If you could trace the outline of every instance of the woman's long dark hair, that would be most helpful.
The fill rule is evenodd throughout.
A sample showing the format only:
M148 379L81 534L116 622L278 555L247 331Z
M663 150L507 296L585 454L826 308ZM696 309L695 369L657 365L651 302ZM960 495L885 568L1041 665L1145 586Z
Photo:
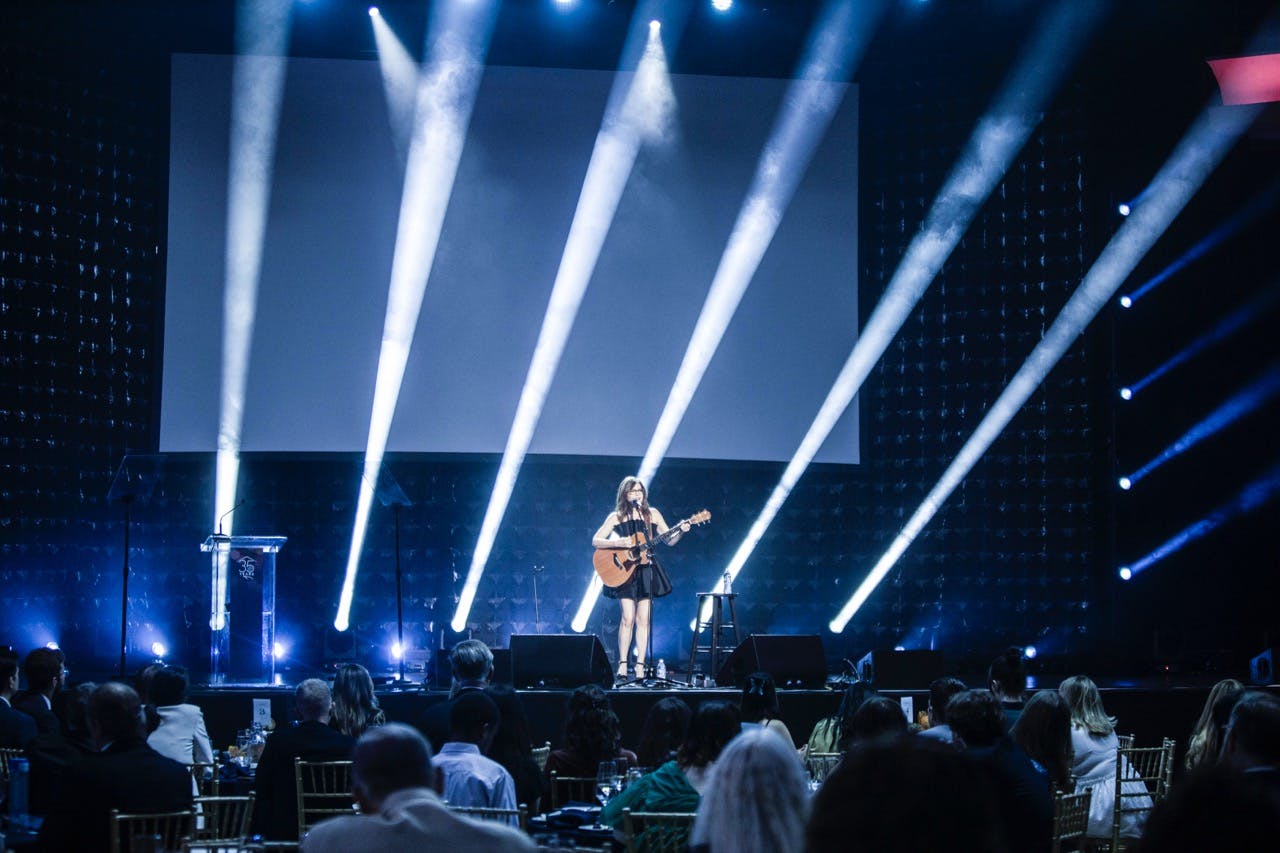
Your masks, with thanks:
M757 722L764 721L780 718L780 708L777 697L775 684L772 676L764 672L755 672L748 676L741 698L741 719L746 722Z
M637 485L645 491L640 506L640 511L645 519L650 519L650 507L648 503L647 487L637 477L628 476L621 481L618 487L615 504L615 511L620 521L627 518L631 515L632 506L628 498L628 491Z
M333 708L331 716L331 726L356 739L368 729L385 723L385 715L376 698L371 677L367 669L358 664L346 664L339 669L335 678L333 690Z
M852 741L853 723L853 717L865 701L877 695L870 682L863 680L857 680L848 685L843 695L835 718L836 722L834 743L839 751L844 751Z
M485 692L499 709L501 720L488 752L488 757L502 765L512 776L516 790L517 802L527 804L532 810L542 795L542 774L533 758L531 736L528 721L521 702L513 688L507 685L496 685L485 688Z
M640 767L655 768L672 759L676 751L688 735L692 711L686 702L676 697L667 697L654 704L645 718L636 752Z
M988 675L993 691L997 691L1002 699L1017 701L1023 699L1026 689L1027 667L1023 649L1011 646L990 663Z
M569 711L565 727L565 741L568 748L579 755L590 764L614 758L618 753L621 736L619 721L604 691L596 685L586 685L575 689L569 700Z
M1028 755L1045 769L1054 788L1066 791L1071 790L1071 771L1073 756L1071 736L1071 708L1058 692L1053 690L1039 690L1027 701L1011 732L1012 738Z
M688 736L678 751L676 760L681 767L703 767L715 760L723 749L742 730L737 706L727 702L704 702L699 706L692 719Z

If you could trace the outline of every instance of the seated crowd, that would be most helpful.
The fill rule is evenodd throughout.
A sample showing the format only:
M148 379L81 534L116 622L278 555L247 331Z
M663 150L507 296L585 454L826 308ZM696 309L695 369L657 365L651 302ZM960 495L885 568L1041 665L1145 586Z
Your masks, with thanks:
M1088 789L1093 796L1083 848L1110 846L1117 780L1126 803L1139 805L1119 823L1126 847L1143 851L1271 849L1280 835L1280 697L1228 681L1215 686L1188 743L1187 772L1164 797L1133 775L1095 683L1082 675L1027 696L1025 665L1010 652L993 661L986 690L969 689L952 677L931 684L928 713L918 724L908 720L899 702L858 681L847 686L836 714L820 721L797 750L769 674L752 673L737 702L703 701L694 708L675 696L654 702L634 751L627 749L607 693L594 685L578 688L568 697L561 745L535 761L527 720L515 691L489 685L493 657L483 643L467 640L452 651L453 690L411 725L387 721L364 667L344 666L333 683L307 678L294 691L294 721L269 735L256 766L251 834L311 851L412 849L427 843L458 850L534 850L536 845L519 818L552 810L552 786L562 777L593 780L601 762L613 762L628 782L601 810L598 822L622 832L626 813L685 813L686 847L696 851L972 850L1016 853L1051 849L1055 796ZM153 813L192 809L200 790L190 766L215 760L202 711L187 701L187 673L180 667L148 668L133 687L115 682L66 689L62 652L38 648L22 660L0 651L0 747L20 750L30 760L30 810L43 817L36 845L43 850L108 850L109 813ZM352 814L318 822L300 839L294 761L350 760Z

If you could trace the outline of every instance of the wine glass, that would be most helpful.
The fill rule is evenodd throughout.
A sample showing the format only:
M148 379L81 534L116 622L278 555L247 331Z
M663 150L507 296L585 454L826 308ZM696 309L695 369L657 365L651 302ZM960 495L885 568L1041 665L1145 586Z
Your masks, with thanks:
M614 794L616 789L615 777L618 775L617 762L611 760L599 762L595 788L597 798L600 802L602 807L606 806Z

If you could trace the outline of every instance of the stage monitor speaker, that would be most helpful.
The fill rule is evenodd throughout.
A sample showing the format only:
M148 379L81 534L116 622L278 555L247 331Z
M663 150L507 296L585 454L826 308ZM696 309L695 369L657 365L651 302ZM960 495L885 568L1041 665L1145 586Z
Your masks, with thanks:
M716 677L717 687L742 687L750 673L760 671L769 673L779 688L805 689L818 689L825 685L827 672L825 655L820 635L760 635L752 634L728 656Z
M1268 685L1277 683L1277 678L1274 667L1276 660L1280 658L1280 650L1274 647L1265 650L1250 661L1250 682L1259 685Z
M511 635L510 642L512 684L518 689L535 688L574 688L587 684L596 684L609 689L613 684L612 669L600 639L595 635L536 635Z
M899 689L926 690L932 681L945 674L942 651L926 650L870 651L857 662L856 671L860 679L872 683L876 689Z

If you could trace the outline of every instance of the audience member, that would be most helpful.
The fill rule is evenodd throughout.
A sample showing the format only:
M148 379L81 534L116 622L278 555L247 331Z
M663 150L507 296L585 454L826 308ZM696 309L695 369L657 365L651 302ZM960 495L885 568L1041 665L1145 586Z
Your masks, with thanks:
M450 652L451 684L449 699L429 706L419 720L416 726L436 750L449 739L450 732L450 713L452 701L464 692L483 691L488 685L493 671L493 654L487 645L478 640L466 640L457 644Z
M814 799L806 833L806 849L811 853L912 853L947 850L953 853L1020 853L1020 849L1007 843L991 777L972 761L948 746L917 738L901 738L856 745L828 777Z
M1243 691L1243 684L1236 679L1225 679L1216 683L1210 692L1189 740L1185 764L1188 769L1204 764L1211 764L1217 761L1222 741L1222 727L1215 724L1213 712L1215 704L1225 695L1239 696Z
M794 754L779 738L758 729L743 732L724 748L716 762L697 810L697 816L690 840L691 848L717 853L800 853L804 846L804 832L810 801L806 774Z
M624 807L635 811L690 812L695 810L717 759L727 744L741 732L738 708L728 703L704 701L694 713L687 739L677 752L677 757L627 786L620 795L613 798L601 812L600 822L613 826L620 824ZM793 750L788 750L793 762L800 767Z
M1072 772L1073 753L1070 709L1059 693L1053 690L1039 690L1027 701L1011 735L1014 740L1046 776L1052 789L1068 792L1072 789Z
M41 827L39 837L41 849L53 851L105 851L109 849L109 816L112 809L127 813L155 813L192 808L192 798L189 770L181 764L160 755L148 746L143 738L143 718L140 699L132 687L119 683L107 683L96 688L90 696L88 708L88 724L94 741L101 750L67 771L60 781L60 793Z
M545 767L545 774L549 777L551 771L566 777L596 777L599 763L608 760L621 761L628 767L639 766L635 753L620 747L620 724L605 692L596 685L586 685L576 689L569 698L564 738L565 747L551 751Z
M927 712L930 727L918 733L924 738L950 744L953 739L952 732L946 718L946 705L953 696L967 689L963 681L953 677L942 677L934 680L930 686L930 694Z
M946 713L954 735L972 759L991 773L997 793L996 801L1010 846L1021 853L1048 849L1051 841L1053 802L1046 776L1037 770L1029 757L1005 732L1005 714L1000 699L988 691L967 690L954 696L948 704Z
M354 849L371 853L398 853L403 850L437 849L460 853L479 853L536 850L534 843L519 830L491 821L473 820L453 812L441 801L439 772L433 768L430 744L414 729L397 722L368 729L355 745L352 755L353 794L362 814L326 820L309 831L300 848L307 853L345 853Z
M63 686L66 674L64 666L65 656L61 650L41 647L30 651L23 664L23 671L27 681L27 690L17 695L12 702L14 707L32 717L40 734L61 736L61 724L53 709L53 696Z
M98 685L92 682L84 682L73 687L65 705L66 713L66 740L69 746L82 756L97 752L97 748L93 741L88 725L88 708L89 698Z
M497 705L484 692L468 691L458 696L452 703L450 722L451 735L433 759L433 766L442 772L443 794L447 802L455 806L503 809L517 809L513 778L504 767L483 754L489 750L501 722ZM519 822L513 817L510 822L514 824Z
M774 732L781 736L790 747L795 748L793 737L785 724L780 718L781 714L775 685L772 676L764 672L755 672L748 676L740 702L743 728L759 726Z
M22 748L37 736L36 721L29 715L13 708L12 701L17 693L19 684L19 663L17 658L9 655L0 655L0 747L9 748Z
M1231 712L1222 747L1220 763L1243 771L1257 782L1271 787L1273 791L1280 792L1280 698L1262 691L1252 690L1244 693Z
M815 724L804 750L806 754L832 753L846 750L851 740L849 734L853 716L865 700L876 693L869 681L857 680L847 686L841 699L836 715L824 718Z
M1025 699L1027 672L1026 661L1023 649L1011 646L991 662L988 673L989 689L1001 703L1006 719L1005 731L1010 733L1022 709Z
M514 689L506 685L490 686L485 692L498 708L500 719L497 731L486 755L503 766L512 777L515 788L516 803L527 805L531 814L538 814L546 790L542 771L533 756L531 737L527 718L520 700Z
M854 714L849 732L852 745L880 738L888 738L906 735L909 730L909 724L900 704L893 700L883 696L873 696L865 701Z
M375 695L373 681L367 669L360 664L343 664L337 671L333 687L333 709L329 724L337 730L354 738L358 738L369 728L385 724L386 718Z
M159 726L146 738L149 745L162 755L184 764L213 762L213 753L202 710L197 706L186 702L189 684L187 670L180 666L165 666L155 674L152 683L152 695L160 721Z
M156 729L160 722L152 694L152 684L155 674L164 669L165 665L161 662L153 662L141 668L134 679L134 686L140 697L146 719L146 731L148 735Z
M1169 796L1156 805L1150 815L1137 848L1138 853L1203 853L1207 851L1255 851L1274 850L1280 837L1280 793L1275 786L1259 785L1249 774L1225 765L1217 765L1204 761L1171 789Z
M256 799L252 816L252 832L270 840L296 841L298 837L297 793L294 762L297 757L307 761L332 761L349 759L355 741L351 737L333 729L328 725L332 706L332 695L327 683L318 679L307 679L299 683L295 691L295 722L277 730L268 737L260 757L255 776Z
M1070 708L1072 722L1073 774L1076 778L1076 790L1092 789L1092 795L1088 835L1095 838L1112 836L1115 809L1118 750L1119 744L1114 728L1116 719L1106 714L1096 685L1085 675L1067 678L1059 687L1059 692ZM1135 838L1140 835L1145 812L1130 812L1122 815L1121 837ZM1146 789L1143 781L1134 780L1121 783L1124 793L1142 794ZM1135 799L1128 802L1135 807L1144 804Z
M676 752L687 736L692 715L692 711L688 704L676 697L668 697L658 701L650 708L643 723L639 742L635 751L640 767L655 768L675 758Z

